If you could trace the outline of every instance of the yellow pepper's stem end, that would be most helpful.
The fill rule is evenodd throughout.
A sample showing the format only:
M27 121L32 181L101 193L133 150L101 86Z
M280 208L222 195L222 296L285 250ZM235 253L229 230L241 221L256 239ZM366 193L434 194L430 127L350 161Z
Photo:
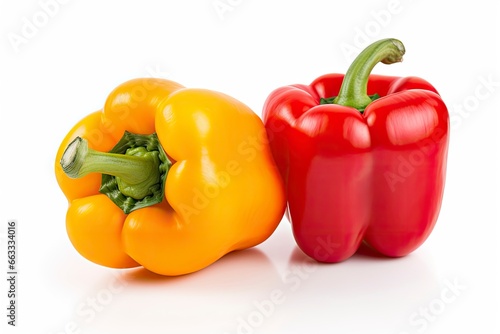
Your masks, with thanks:
M88 143L80 137L76 137L68 146L65 151L60 161L61 166L64 172L68 177L73 178L77 178L81 177L80 172L84 159L83 159L77 155L84 156L88 153Z

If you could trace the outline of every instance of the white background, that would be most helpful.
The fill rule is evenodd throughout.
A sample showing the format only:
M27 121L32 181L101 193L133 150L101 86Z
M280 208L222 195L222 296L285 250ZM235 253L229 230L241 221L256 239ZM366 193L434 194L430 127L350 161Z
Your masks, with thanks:
M272 1L244 0L152 1L1 1L0 13L0 166L1 269L6 277L6 225L9 218L18 220L19 270L18 327L7 326L7 281L0 279L1 333L302 333L494 333L499 333L499 215L498 178L500 90L498 8L495 1L483 0L460 2L422 0L330 1ZM386 36L403 40L408 51L402 64L376 66L374 73L404 76L415 75L425 78L438 89L449 108L452 119L447 181L442 209L435 230L421 248L403 259L385 259L361 252L344 263L321 266L309 260L296 248L288 222L284 219L275 234L255 249L228 255L210 267L195 274L175 278L161 277L142 270L116 271L94 265L78 255L67 238L65 228L66 201L56 183L53 171L55 153L66 132L82 117L101 108L108 93L119 84L132 78L148 76L165 77L189 87L202 87L222 91L246 103L260 116L265 97L278 86L296 83L308 83L323 73L344 72L355 55L345 49L357 49ZM230 10L218 13L213 4L230 6Z

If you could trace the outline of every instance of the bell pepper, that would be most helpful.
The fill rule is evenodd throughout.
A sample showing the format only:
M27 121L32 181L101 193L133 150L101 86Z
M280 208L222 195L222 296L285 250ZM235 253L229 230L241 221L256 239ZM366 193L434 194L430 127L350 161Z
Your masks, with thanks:
M389 64L401 61L406 49L398 39L386 39L375 42L362 51L349 68L346 74L325 74L308 85L294 85L278 88L270 94L264 105L263 116L273 154L285 182L289 211L294 237L300 249L309 256L321 262L340 262L352 256L363 242L382 254L391 257L405 256L420 246L430 234L437 220L443 197L449 137L449 117L446 105L431 84L419 77L401 77L369 75L378 62Z
M55 173L59 185L69 202L66 218L67 233L72 244L83 257L97 264L114 268L130 268L140 266L162 275L181 275L197 271L208 266L229 252L255 246L267 239L273 232L282 218L286 203L283 181L275 164L267 142L258 138L265 138L265 129L261 119L244 104L222 93L202 89L186 88L172 81L148 78L131 80L119 86L108 96L103 109L86 116L71 129L62 142L56 156Z

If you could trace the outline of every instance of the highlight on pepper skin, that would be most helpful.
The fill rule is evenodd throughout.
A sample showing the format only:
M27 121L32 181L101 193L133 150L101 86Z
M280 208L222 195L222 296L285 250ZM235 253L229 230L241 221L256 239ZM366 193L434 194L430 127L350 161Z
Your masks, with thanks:
M55 170L57 180L70 205L66 221L68 236L79 253L89 260L101 265L116 268L142 266L149 270L162 275L182 275L203 269L231 251L250 248L266 240L274 231L281 220L286 205L283 182L273 159L268 143L257 139L264 137L266 132L262 120L249 108L239 101L222 93L201 89L186 88L169 80L140 78L123 83L110 93L102 109L85 117L72 128L62 142L56 157Z

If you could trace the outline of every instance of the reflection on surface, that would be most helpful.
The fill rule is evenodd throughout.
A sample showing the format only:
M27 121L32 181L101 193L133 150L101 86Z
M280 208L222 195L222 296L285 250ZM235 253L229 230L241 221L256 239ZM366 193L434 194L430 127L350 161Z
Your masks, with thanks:
M272 291L281 284L279 273L265 254L257 248L229 253L212 265L200 271L188 275L173 277L161 276L143 269L137 269L115 272L112 285L116 287L121 286L120 291L116 290L111 301L91 318L82 318L79 327L86 333L93 333L91 329L110 329L120 322L120 328L126 327L128 331L121 330L121 333L141 333L146 322L149 328L186 328L191 333L211 333L236 332L240 321L254 311L256 302L267 299ZM88 293L95 296L99 291L108 289L109 282L104 282L101 287Z
M196 273L175 277L160 276L144 269L114 270L103 269L89 264L86 274L84 269L80 270L80 276L85 274L86 287L68 307L74 310L70 318L71 323L84 334L103 333L141 333L146 324L151 333L173 332L178 333L228 334L243 333L326 333L325 329L332 329L338 333L399 333L409 329L414 330L409 321L409 316L439 296L442 288L442 281L433 265L433 256L423 249L403 258L387 258L364 246L353 256L344 262L333 264L321 264L306 256L293 242L288 225L283 225L274 238L261 248L255 248L228 254L212 265ZM83 277L75 277L74 284L80 283Z
M172 277L159 275L149 271L143 267L127 271L123 276L124 280L133 285L156 285L175 286L178 288L187 287L191 290L200 287L205 290L219 288L226 291L233 286L240 287L249 284L254 285L258 282L270 276L270 272L274 272L276 278L278 275L267 255L257 248L253 248L244 250L232 252L224 256L213 264L208 267L197 272L185 275Z
M314 270L309 272L309 276L301 281L299 287L295 293L295 298L300 299L303 304L314 305L318 329L327 327L327 322L334 322L338 331L345 332L363 332L367 327L367 322L371 328L382 328L393 327L396 334L401 329L408 325L408 317L431 298L439 294L441 284L433 267L432 258L423 252L417 252L401 258L390 258L379 254L364 244L356 254L346 261L332 264L320 263L316 262ZM304 266L311 268L313 260L296 247L291 253L288 264L289 268ZM292 318L301 314L301 309L290 307L287 311ZM361 313L363 318L358 318ZM307 323L312 323L310 318Z

